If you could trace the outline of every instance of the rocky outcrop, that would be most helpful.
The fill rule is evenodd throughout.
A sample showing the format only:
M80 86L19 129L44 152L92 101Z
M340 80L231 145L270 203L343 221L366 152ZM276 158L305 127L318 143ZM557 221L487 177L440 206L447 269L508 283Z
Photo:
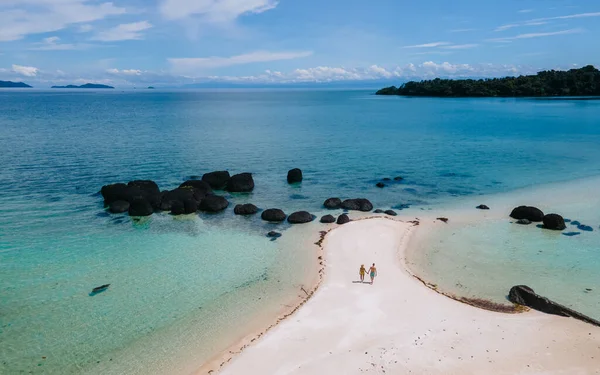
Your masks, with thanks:
M325 215L321 217L320 222L323 223L334 223L336 222L336 218L334 216L330 215Z
M253 191L255 185L254 184L253 178L251 173L243 173L237 174L232 176L227 183L226 190L230 192L249 192Z
M337 224L341 224L339 225L345 224L351 221L347 214L341 214L337 219Z
M289 184L298 183L302 181L303 179L302 171L298 168L294 168L294 169L289 170L287 176L287 180Z
M285 220L287 215L281 210L281 209L271 208L262 212L261 217L261 219L265 221L276 222L281 222Z
M341 208L349 210L355 210L365 212L372 211L373 207L372 203L368 200L364 198L358 198L356 199L348 199L343 201L341 205Z
M386 210L384 213L390 216L397 216L397 213L395 211L391 210Z
M564 221L563 217L557 214L548 214L543 217L543 225L545 229L556 230L562 230L566 229L566 225Z
M206 182L211 188L217 190L221 190L225 188L230 178L230 175L228 171L216 171L212 172L206 173L202 176L202 181Z
M594 319L584 315L567 307L557 303L535 293L530 287L523 285L517 285L510 289L508 298L513 303L529 307L531 308L545 313L578 319L596 326L600 326L600 322Z
M209 195L201 200L199 206L199 210L206 212L219 212L223 210L228 207L229 203L226 198L216 195Z
M234 214L237 215L252 215L257 213L258 211L258 207L253 204L239 204L234 207Z
M325 208L332 209L337 209L341 207L342 203L341 199L339 198L328 198L323 204Z
M185 186L169 191L165 191L161 193L161 200L160 209L164 211L172 211L172 206L176 201L182 204L187 200L194 200L198 203L207 196L205 192L201 190L197 189L192 186Z
M313 215L306 211L299 211L293 213L289 215L287 219L289 223L294 224L300 224L307 223L313 221L315 217Z
M111 203L110 203L109 207L109 211L112 213L121 213L128 212L130 205L130 203L126 201L120 200L118 200Z
M489 207L486 205L480 204L482 205L480 205L475 208L479 209L484 210L489 210Z
M198 194L202 194L203 196L202 198L207 195L209 195L213 193L213 191L211 187L207 182L200 180L187 180L178 187L181 188L192 188L196 190Z
M129 210L128 211L130 216L148 216L152 215L153 211L152 205L146 200L142 198L138 198L133 200L130 204Z
M535 207L527 206L520 206L513 209L509 217L516 219L526 219L532 222L543 222L544 213L539 209Z
M105 207L116 201L125 201L131 204L134 200L143 199L149 202L156 209L160 204L160 192L156 183L149 180L136 180L128 183L129 184L119 183L106 185L101 188L101 193L104 199Z

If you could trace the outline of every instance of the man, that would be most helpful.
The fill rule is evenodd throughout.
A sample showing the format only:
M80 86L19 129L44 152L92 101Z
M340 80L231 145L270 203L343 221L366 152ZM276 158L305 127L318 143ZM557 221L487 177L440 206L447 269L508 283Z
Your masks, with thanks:
M375 266L375 263L373 263L369 270L371 280L371 284L373 284L373 282L376 275L377 277L377 270Z

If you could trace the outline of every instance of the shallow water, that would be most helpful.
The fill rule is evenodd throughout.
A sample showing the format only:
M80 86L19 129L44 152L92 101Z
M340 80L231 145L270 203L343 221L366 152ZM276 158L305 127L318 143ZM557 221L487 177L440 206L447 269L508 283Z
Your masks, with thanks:
M236 339L244 326L272 314L296 295L314 261L312 249L301 239L321 226L315 224L290 231L287 224L276 226L233 216L232 208L235 203L252 202L262 208L280 207L288 213L302 209L320 214L322 201L331 196L368 197L378 209L411 205L408 214L419 213L421 208L439 207L458 198L507 191L534 184L568 180L600 174L599 101L548 101L500 99L420 99L376 97L365 91L279 91L79 92L17 91L0 91L0 190L0 355L2 362L0 372L89 373L185 373ZM176 219L168 215L157 215L135 224L126 216L105 216L98 190L104 184L135 179L155 179L162 189L174 188L188 177L219 169L254 173L256 188L252 194L226 194L232 205L223 213ZM288 168L303 168L305 179L301 185L288 186L285 179ZM274 227L285 231L283 238L272 243L263 235ZM589 253L569 255L580 263L596 264L597 259ZM374 186L382 177L404 176L381 190ZM590 236L575 238L585 250L596 245ZM110 282L109 290L92 297L88 295L92 288ZM524 237L533 249L543 245L536 239ZM580 286L577 272L564 282ZM547 272L564 272L560 267ZM559 260L546 266L561 265Z

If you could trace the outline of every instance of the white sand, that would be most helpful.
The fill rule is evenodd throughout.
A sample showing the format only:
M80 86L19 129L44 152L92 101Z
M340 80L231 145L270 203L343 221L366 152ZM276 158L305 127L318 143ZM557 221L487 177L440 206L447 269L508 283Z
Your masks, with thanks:
M352 222L332 231L325 239L326 272L324 282L312 298L293 315L271 330L222 368L221 374L266 375L301 374L410 374L600 374L600 329L572 319L546 315L533 311L521 314L504 314L478 309L447 298L426 287L406 271L403 256L413 227L409 224L383 219L370 219ZM379 272L374 285L356 283L359 265L375 262Z

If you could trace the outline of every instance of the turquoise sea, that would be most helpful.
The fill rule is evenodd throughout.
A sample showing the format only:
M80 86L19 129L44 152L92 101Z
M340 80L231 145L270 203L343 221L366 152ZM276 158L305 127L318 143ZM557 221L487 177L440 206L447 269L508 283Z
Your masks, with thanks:
M267 319L296 298L300 286L309 282L315 254L306 237L323 227L315 222L301 228L263 223L259 217L243 218L233 216L233 204L251 202L262 208L277 207L289 213L300 209L322 215L322 202L329 197L368 197L378 209L409 207L402 212L414 216L452 205L470 204L481 196L518 193L520 189L552 183L558 184L600 175L600 100L446 99L376 97L369 91L294 90L122 91L56 91L0 90L0 374L36 373L55 374L186 374L239 338L247 327ZM233 173L252 172L257 186L251 194L226 194L231 206L221 214L199 214L182 218L160 213L135 224L126 216L105 214L98 191L105 184L140 179L154 179L162 189L172 189L190 177L225 168ZM595 228L577 237L577 250L553 251L551 260L530 271L532 282L563 273L564 263L585 264L590 272L571 272L561 279L557 298L589 313L600 302L600 289L574 299L571 289L589 285L591 272L600 262L600 211L578 194L578 206L563 200L555 207ZM451 276L468 262L484 262L489 269L504 261L505 239L515 233L489 221L481 231L454 227L435 238L461 254L454 257L431 257L426 271L442 285L455 283ZM521 235L519 245L511 245L511 260L525 247L536 250L558 242ZM487 298L503 298L488 282L478 289L477 275L468 280L469 294ZM466 242L451 242L450 237L462 229L474 243L486 243L482 252L460 253ZM288 170L296 166L305 172L302 184L290 187L285 178ZM404 180L380 189L374 186L383 177L404 176ZM89 297L91 288L110 282L108 291ZM283 237L271 242L264 234L273 229L283 231ZM458 265L454 267L440 267L441 262ZM553 210L550 197L543 201Z

